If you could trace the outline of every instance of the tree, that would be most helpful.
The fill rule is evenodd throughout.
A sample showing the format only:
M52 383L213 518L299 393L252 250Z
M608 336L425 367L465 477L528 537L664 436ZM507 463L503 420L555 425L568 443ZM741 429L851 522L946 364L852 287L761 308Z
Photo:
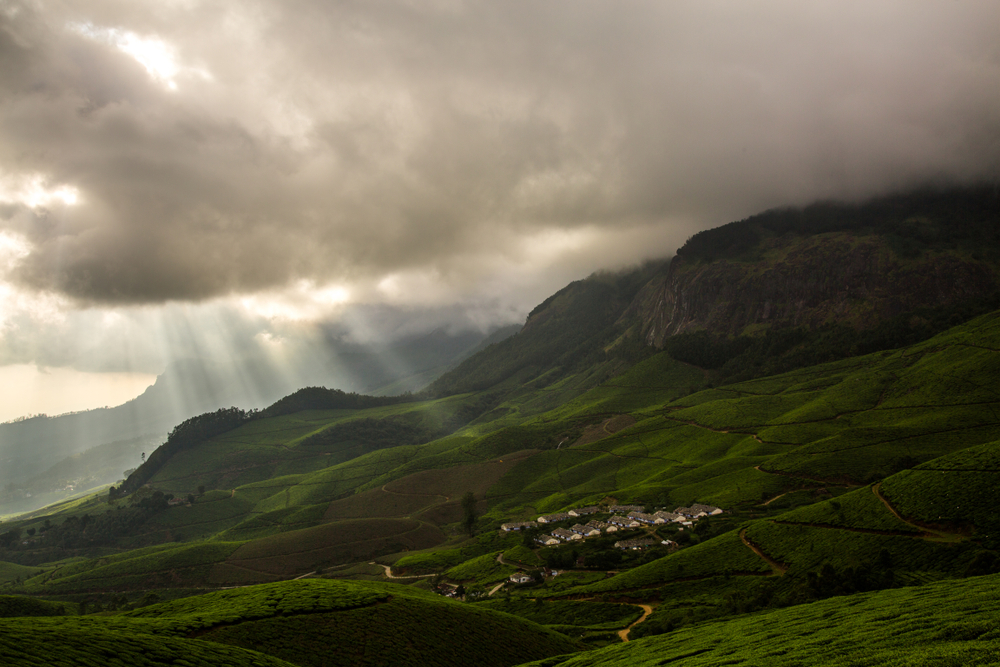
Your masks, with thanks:
M471 535L476 521L476 499L473 491L468 491L462 496L461 503L464 514L464 525L467 533Z
M141 455L141 459L142 463L145 463L146 456L145 452L142 452Z
M199 485L198 488L198 493L203 496L205 493L205 488L207 488L203 485Z

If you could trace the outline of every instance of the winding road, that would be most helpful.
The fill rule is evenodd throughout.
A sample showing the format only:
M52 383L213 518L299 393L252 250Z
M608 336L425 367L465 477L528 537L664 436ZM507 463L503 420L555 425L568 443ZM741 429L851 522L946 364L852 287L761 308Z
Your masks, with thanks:
M653 610L650 605L641 604L637 605L642 608L643 612L642 616L631 624L626 628L617 633L623 642L628 642L629 640L628 636L632 628L640 623L644 622Z

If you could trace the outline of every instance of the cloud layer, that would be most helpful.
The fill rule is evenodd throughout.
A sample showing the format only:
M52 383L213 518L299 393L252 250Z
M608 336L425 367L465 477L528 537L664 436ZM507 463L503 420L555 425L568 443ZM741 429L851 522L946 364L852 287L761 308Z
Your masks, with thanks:
M107 0L84 3L3 2L0 14L0 179L36 178L45 193L72 187L77 204L54 198L32 208L9 189L0 214L0 228L27 244L28 253L7 266L6 280L18 288L61 295L77 305L155 304L284 289L301 281L349 288L352 300L447 301L493 290L508 277L530 275L548 283L601 266L619 264L671 251L692 232L773 206L825 197L859 198L919 181L996 179L1000 165L1000 54L995 41L1000 9L995 2L758 3L567 2L228 2ZM616 237L639 242L624 249Z

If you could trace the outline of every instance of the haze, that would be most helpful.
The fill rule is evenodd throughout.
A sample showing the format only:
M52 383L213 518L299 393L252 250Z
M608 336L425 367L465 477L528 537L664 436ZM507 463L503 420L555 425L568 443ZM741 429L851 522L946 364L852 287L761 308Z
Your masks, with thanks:
M272 2L95 0L0 3L0 378L21 377L0 388L0 420L61 409L66 394L77 394L73 409L119 403L177 358L210 358L219 363L266 357L276 365L325 350L330 339L379 343L424 330L465 331L521 322L531 307L572 279L671 253L692 233L773 207L829 198L854 200L922 183L996 182L1000 171L1000 5L994 2L470 2L454 1ZM77 379L62 391L26 389L46 368Z

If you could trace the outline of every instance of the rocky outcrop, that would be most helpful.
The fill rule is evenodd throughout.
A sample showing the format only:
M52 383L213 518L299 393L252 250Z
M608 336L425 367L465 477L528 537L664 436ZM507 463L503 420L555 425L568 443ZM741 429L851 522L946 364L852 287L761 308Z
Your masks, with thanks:
M633 312L641 318L645 342L660 348L668 336L703 329L718 335L752 334L770 327L802 327L811 329L833 321L862 329L919 307L951 304L995 293L999 284L997 266L956 249L927 250L914 257L897 253L890 235L871 233L834 232L809 236L789 234L762 239L747 259L726 258L709 261L677 255L664 278L644 294L644 303L635 303Z

